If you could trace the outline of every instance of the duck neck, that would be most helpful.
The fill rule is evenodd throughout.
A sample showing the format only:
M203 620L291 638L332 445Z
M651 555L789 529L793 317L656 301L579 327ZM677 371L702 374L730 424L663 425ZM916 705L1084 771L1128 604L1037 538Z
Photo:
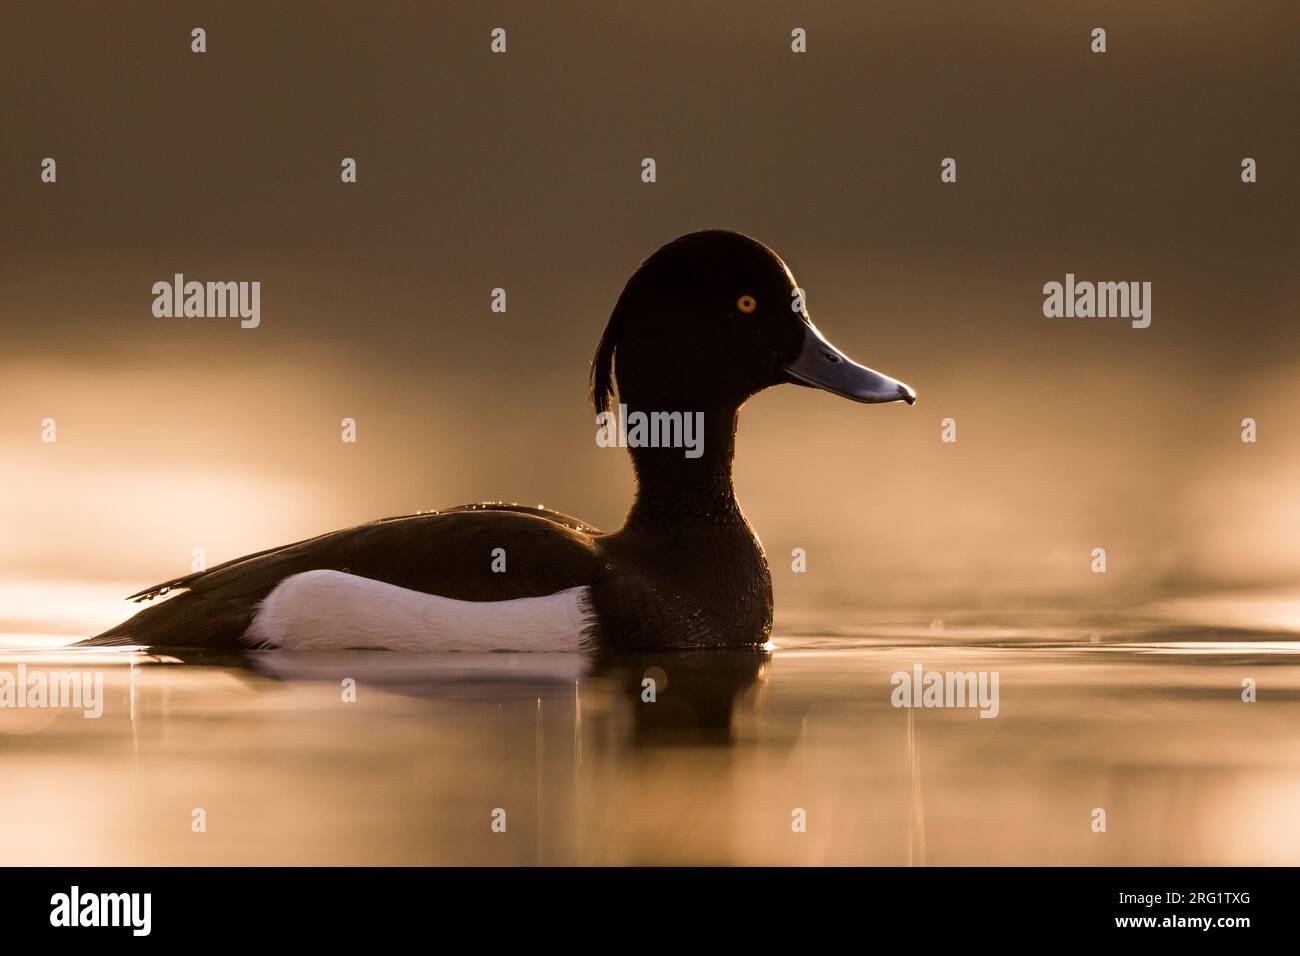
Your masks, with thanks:
M629 428L628 443L637 479L636 496L626 522L627 527L645 530L688 526L728 524L742 519L731 479L739 408L728 404L680 412L680 430L677 419L630 404L619 410L625 412L624 422ZM647 438L659 437L658 448L634 444L633 431L637 412L641 412ZM682 438L680 442L665 442L665 431Z

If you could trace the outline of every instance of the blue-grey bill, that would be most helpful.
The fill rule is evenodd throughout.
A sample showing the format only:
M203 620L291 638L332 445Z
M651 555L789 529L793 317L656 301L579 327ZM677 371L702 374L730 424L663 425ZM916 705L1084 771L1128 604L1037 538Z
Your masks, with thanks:
M799 355L783 367L794 383L819 388L840 396L864 403L882 403L902 401L912 405L916 399L916 392L906 384L855 362L826 340L810 321L804 324L804 341Z

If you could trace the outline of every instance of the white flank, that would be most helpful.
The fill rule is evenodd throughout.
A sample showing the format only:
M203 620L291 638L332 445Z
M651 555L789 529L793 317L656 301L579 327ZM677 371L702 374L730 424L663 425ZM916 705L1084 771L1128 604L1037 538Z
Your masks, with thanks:
M581 649L583 633L590 621L585 587L574 587L548 596L484 602L466 601L428 594L347 573L329 570L312 570L287 577L265 598L245 635L245 640L288 649L383 649L413 651L573 651Z

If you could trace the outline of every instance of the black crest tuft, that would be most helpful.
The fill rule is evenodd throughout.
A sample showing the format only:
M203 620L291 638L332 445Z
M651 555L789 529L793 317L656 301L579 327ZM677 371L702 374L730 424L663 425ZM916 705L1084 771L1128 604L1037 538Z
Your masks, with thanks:
M597 413L609 411L616 392L615 358L618 342L622 332L625 300L628 294L626 287L616 304L592 359L590 383L590 397Z

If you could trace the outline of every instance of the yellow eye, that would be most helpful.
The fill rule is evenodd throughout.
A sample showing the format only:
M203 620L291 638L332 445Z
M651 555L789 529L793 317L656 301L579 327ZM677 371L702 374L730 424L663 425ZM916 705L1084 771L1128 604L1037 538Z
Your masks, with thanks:
M743 313L749 314L755 311L757 303L753 296L743 295L738 299L736 304L738 309Z

